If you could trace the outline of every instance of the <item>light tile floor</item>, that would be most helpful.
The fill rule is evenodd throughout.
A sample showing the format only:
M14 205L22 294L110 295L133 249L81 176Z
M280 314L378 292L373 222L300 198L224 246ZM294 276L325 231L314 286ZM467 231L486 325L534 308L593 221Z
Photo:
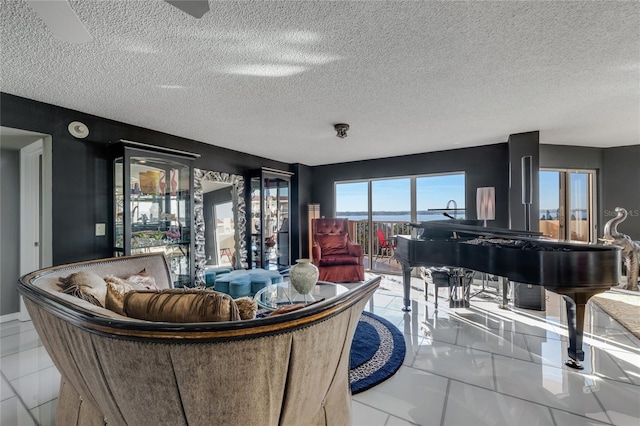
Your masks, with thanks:
M470 308L449 309L445 300L441 297L438 311L434 311L432 295L426 303L419 281L412 293L412 312L402 313L402 296L397 286L383 286L374 296L368 310L391 321L404 333L407 351L404 363L395 375L386 381L353 397L353 425L360 426L441 425L445 426L486 425L640 425L640 341L593 304L589 304L586 325L584 370L578 372L563 365L568 344L564 303L557 295L547 292L546 312L513 308L501 310L494 298L473 297ZM31 322L12 321L0 325L0 360L1 384L0 426L53 425L60 377L39 340Z

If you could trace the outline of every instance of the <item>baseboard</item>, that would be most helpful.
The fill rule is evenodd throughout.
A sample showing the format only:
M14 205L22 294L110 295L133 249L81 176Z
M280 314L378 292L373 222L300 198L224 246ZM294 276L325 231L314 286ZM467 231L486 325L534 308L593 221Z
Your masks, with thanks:
M0 323L8 322L10 321L19 320L20 318L20 314L21 313L17 312L15 313L14 313L3 315L0 316Z

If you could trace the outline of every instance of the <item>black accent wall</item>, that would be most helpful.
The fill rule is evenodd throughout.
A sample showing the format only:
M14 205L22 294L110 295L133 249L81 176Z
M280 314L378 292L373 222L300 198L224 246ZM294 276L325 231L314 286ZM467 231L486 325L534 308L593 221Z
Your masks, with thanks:
M298 190L293 190L290 204L292 223L299 223L299 226L291 229L291 262L293 265L297 258L295 253L299 253L301 258L310 258L311 254L309 253L308 242L309 227L308 224L308 204L315 203L312 197L312 168L302 164L294 164L294 170L295 174L292 178L292 187Z
M334 182L356 180L455 172L465 172L466 180L466 192L465 197L466 215L468 219L476 219L476 187L495 186L496 196L496 220L488 222L488 226L507 228L509 216L509 147L507 143L491 145L380 159L360 161L312 167L312 202L320 203L321 215L331 217L334 213Z
M640 145L623 147L609 148L603 150L603 181L602 202L600 206L600 214L603 219L604 223L615 216L614 207L623 207L629 212L626 220L618 226L618 231L629 235L633 240L640 241Z
M510 173L509 180L510 184L509 195L509 208L510 210L509 229L539 231L538 213L539 209L539 132L535 131L510 135L508 140L509 152ZM531 157L531 176L530 187L531 195L530 204L525 204L523 196L525 176L523 174L523 166L522 161L523 157ZM529 210L529 224L525 219L525 210Z
M53 265L113 256L111 237L113 218L111 169L112 161L108 143L123 139L197 153L202 156L193 162L196 168L239 174L248 179L250 171L264 167L292 171L292 165L159 132L0 92L0 125L7 127L39 132L52 135L53 237ZM82 140L76 139L68 133L67 127L70 122L76 120L85 123L90 129L89 138ZM102 237L94 237L95 225L99 222L107 223L107 235Z

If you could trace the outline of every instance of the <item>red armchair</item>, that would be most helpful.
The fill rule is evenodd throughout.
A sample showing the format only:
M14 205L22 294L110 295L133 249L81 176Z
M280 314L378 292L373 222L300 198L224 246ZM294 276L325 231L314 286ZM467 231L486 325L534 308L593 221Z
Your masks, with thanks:
M351 241L348 234L348 219L312 219L312 235L313 239L312 252L313 263L319 268L319 280L333 282L351 282L364 280L364 258L362 246Z

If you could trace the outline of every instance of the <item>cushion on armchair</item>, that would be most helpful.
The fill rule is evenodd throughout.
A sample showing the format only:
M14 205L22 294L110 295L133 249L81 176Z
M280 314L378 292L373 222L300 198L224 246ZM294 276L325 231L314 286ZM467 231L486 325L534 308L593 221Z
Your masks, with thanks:
M348 254L347 241L348 237L347 234L316 234L316 239L321 248L321 253L322 257L333 255L337 255Z
M319 266L325 266L346 265L359 265L359 258L349 255L330 255L328 256L323 256L319 261Z

